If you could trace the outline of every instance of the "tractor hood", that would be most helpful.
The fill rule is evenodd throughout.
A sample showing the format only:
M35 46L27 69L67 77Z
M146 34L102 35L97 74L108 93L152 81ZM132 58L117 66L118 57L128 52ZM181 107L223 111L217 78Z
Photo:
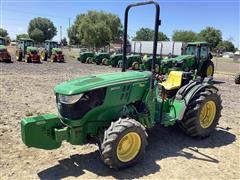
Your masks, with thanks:
M122 72L110 73L105 74L91 75L79 78L64 82L54 87L54 92L57 93L65 95L72 95L82 93L91 90L116 84L118 84L131 81L135 81L146 80L150 78L151 74L151 72L146 71L142 72L134 71L130 71L126 72Z
M61 48L52 48L52 52L57 52L55 53L62 52Z
M187 59L191 59L194 58L194 55L181 55L179 56L178 56L174 58L170 58L165 60L167 61L171 61L175 62L182 61Z
M35 50L35 52L39 50L35 47L29 46L27 48L28 53L29 52L34 52Z
M7 49L5 45L0 45L0 50L6 50Z

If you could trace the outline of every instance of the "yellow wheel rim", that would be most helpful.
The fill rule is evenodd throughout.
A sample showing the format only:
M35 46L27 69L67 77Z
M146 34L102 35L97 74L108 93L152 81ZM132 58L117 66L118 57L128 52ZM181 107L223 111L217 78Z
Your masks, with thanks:
M19 52L16 52L16 60L19 60Z
M205 103L202 108L200 114L200 124L202 128L208 128L212 123L215 117L216 113L216 106L215 102L211 101L209 101Z
M117 149L117 156L120 161L124 162L128 162L132 160L136 157L139 152L141 145L141 140L140 136L136 133L135 132L131 132L122 137L118 144Z
M44 60L45 58L45 52L41 52L40 56L41 60Z
M134 66L135 71L136 70L139 69L139 63L135 63Z
M209 65L207 69L207 76L212 76L213 72L213 66L211 65Z

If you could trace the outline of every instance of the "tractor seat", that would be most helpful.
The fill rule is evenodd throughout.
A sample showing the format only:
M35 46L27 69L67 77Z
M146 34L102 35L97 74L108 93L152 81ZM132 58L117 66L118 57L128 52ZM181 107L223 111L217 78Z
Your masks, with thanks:
M175 90L180 88L182 83L183 73L184 72L178 71L171 71L168 76L166 81L159 84L161 85L167 90Z

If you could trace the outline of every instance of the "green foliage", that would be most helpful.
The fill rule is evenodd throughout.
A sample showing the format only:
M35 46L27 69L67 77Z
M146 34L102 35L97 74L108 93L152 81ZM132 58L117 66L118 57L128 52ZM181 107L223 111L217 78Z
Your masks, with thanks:
M222 52L234 52L236 50L234 44L230 41L224 41L220 42L217 46L217 49Z
M201 31L200 30L199 36L199 40L208 42L212 47L213 48L215 48L222 40L222 35L221 31L212 27L206 27L206 28Z
M119 17L113 14L109 13L93 11L89 11L85 14L83 14L77 15L76 19L73 25L68 30L68 36L70 40L70 44L79 44L84 45L90 47L94 47L99 48L103 46L107 45L111 42L120 39L122 32L122 27L121 22Z
M21 38L30 38L28 34L19 34L16 36L16 40L19 40Z
M177 30L175 31L174 32L172 38L173 41L177 41L188 42L193 42L198 40L197 33L196 33L192 31Z
M35 28L32 32L31 30L30 36L34 41L39 42L44 42L45 39L43 31L42 31L39 29Z
M7 37L8 35L8 34L7 30L6 30L2 28L0 28L0 37Z
M54 26L53 22L46 18L38 17L33 19L29 22L28 31L29 37L38 42L43 42L43 41L51 39L56 35L57 31L56 27Z
M134 40L139 41L152 41L154 36L154 30L153 30L149 28L142 28L136 32L136 36L132 39ZM158 40L161 41L169 41L169 38L164 33L160 32L158 34Z

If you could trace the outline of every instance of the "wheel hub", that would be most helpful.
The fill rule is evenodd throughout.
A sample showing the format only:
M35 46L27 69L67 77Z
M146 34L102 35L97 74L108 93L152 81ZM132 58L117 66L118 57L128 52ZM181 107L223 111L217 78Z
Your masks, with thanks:
M202 108L200 114L200 124L202 128L208 128L212 123L215 117L216 113L216 106L215 102L211 101L209 101L205 103Z
M119 160L123 162L127 162L133 160L137 155L140 149L141 145L141 140L140 136L136 133L134 132L130 132L122 137L119 142L117 148L117 156Z

